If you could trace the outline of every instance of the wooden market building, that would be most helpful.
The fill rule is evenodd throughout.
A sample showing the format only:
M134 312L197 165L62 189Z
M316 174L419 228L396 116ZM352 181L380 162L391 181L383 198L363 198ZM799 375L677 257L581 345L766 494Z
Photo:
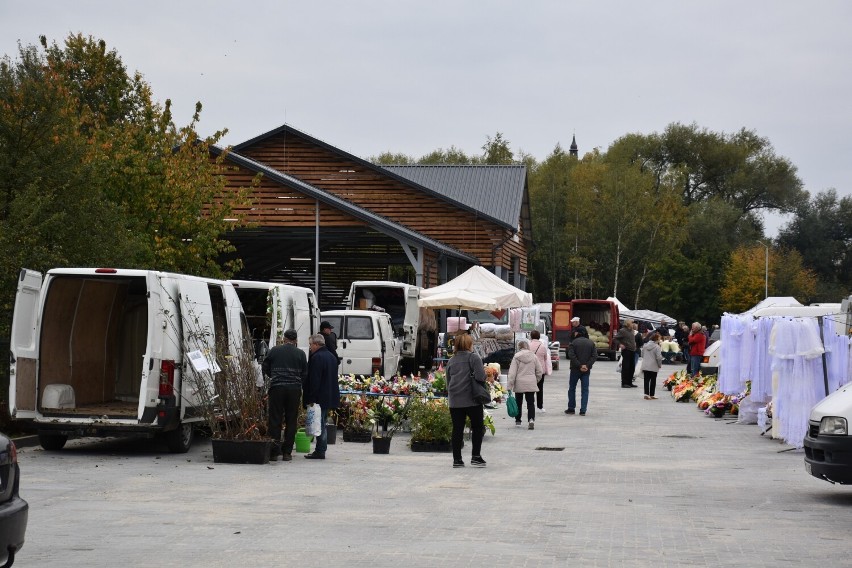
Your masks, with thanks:
M427 288L448 281L473 265L482 265L517 287L525 290L532 235L526 169L524 165L430 165L382 166L368 162L285 124L225 151L214 147L214 154L226 153L223 171L230 189L251 187L251 206L239 212L251 227L238 229L228 235L244 265L237 278L293 284L314 289L318 281L318 300L323 309L342 306L352 280L400 280L406 274L413 283ZM252 180L260 173L260 181L252 187Z

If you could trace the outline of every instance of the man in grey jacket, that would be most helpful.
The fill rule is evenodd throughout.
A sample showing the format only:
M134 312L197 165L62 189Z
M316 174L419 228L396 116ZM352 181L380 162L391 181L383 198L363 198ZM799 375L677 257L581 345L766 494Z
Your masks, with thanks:
M588 404L590 371L598 356L594 342L590 340L585 329L569 344L567 355L570 361L570 372L568 396L568 407L565 413L569 415L575 414L576 402L576 383L581 382L581 395L580 416L585 416Z
M633 377L635 370L635 362L636 344L635 337L636 333L633 327L633 319L625 319L623 326L614 336L614 340L621 345L621 388L628 388L637 387L633 382Z

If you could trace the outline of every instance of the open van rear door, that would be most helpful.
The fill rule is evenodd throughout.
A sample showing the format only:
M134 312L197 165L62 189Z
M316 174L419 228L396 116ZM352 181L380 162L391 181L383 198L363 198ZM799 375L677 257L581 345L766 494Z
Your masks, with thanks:
M208 370L197 371L191 363L189 353L200 352L211 366L216 363L216 338L212 307L207 282L181 279L178 283L182 332L182 355L183 359L181 392L182 416L187 406L198 406L201 401L197 393L197 380L209 380L212 387L212 376Z
M10 349L11 353L10 364L9 405L10 414L14 418L31 418L35 416L37 392L37 365L39 350L38 331L38 317L43 277L41 273L22 268L19 278L13 317Z

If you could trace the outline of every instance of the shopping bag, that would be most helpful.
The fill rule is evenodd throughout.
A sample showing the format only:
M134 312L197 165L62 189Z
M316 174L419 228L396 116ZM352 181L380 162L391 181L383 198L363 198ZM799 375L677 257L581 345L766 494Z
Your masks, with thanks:
M520 413L517 402L512 392L510 391L507 398L507 411L509 416L513 418L519 417Z
M305 432L307 436L320 436L322 432L321 413L321 409L320 405L314 403L307 407L306 424Z

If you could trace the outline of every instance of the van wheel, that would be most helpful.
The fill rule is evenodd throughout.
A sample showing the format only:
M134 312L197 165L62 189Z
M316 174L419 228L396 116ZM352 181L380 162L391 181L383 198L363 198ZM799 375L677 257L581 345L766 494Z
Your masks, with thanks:
M194 437L194 429L192 423L183 423L176 429L165 433L164 435L167 446L170 452L175 453L185 453L189 451Z
M51 451L59 451L64 447L67 441L68 437L64 435L48 434L39 434L38 436L40 444L44 450Z

